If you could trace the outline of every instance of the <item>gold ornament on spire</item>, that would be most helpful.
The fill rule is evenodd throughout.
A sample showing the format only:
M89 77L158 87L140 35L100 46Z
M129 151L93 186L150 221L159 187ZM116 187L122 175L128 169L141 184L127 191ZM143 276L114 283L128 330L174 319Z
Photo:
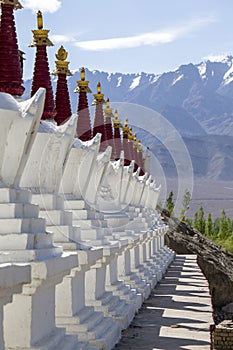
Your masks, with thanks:
M119 111L115 110L113 123L113 127L116 128L120 128L121 126L121 124L118 116L118 112Z
M129 135L129 129L128 122L128 118L126 118L125 121L123 128L122 126L123 135Z
M128 139L129 141L133 141L134 139L132 128L131 126L129 129Z
M38 29L43 29L43 21L42 12L39 10L37 13L37 21Z
M85 69L83 66L81 69L80 75L81 81L85 81Z
M97 87L97 93L92 96L94 96L94 100L92 104L93 105L101 104L105 104L104 96L105 95L101 93L101 86L100 82L98 82Z
M137 143L137 150L140 152L144 151L143 150L143 148L141 144L140 139Z
M133 136L133 145L136 149L137 147L137 137L135 133Z
M82 67L80 73L80 79L82 80L77 81L77 85L78 85L74 91L76 93L84 92L86 93L90 93L92 92L88 85L89 83L89 81L85 80L85 69L86 68Z
M61 46L58 51L56 55L55 55L57 59L57 60L61 61L65 61L66 60L68 56L68 52L65 50L63 46Z
M53 75L64 74L68 75L66 76L71 76L72 74L69 69L68 67L70 62L66 61L66 60L68 56L68 52L63 48L65 47L61 46L58 51L56 55L55 53L55 57L57 58L57 61L55 61L56 65L56 70L52 72Z
M23 7L19 1L17 0L0 0L0 4L13 5L14 5L14 9L16 10L24 8Z
M110 106L110 102L108 97L106 100L106 108L104 108L104 111L105 117L110 117L110 118L114 117L112 112L112 108Z
M48 34L50 30L47 30L43 29L43 20L42 13L43 12L39 11L37 13L37 25L38 29L36 30L32 30L33 34L33 40L30 44L29 46L31 47L38 46L53 46L53 44L48 37Z

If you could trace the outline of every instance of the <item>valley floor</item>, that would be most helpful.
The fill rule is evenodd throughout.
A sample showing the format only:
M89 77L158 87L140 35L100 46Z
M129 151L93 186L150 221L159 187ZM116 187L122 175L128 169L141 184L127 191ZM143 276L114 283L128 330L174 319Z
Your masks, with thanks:
M212 218L215 219L221 216L222 209L225 209L226 214L229 218L233 219L233 181L220 181L208 179L199 178L195 178L194 183L192 197L190 204L190 208L186 214L186 217L193 218L195 212L202 206L207 217L208 213L212 213ZM176 179L166 179L167 186L166 193L162 192L161 194L162 202L167 197L170 191L173 191L176 196L177 188L177 183ZM179 212L177 216L179 217Z

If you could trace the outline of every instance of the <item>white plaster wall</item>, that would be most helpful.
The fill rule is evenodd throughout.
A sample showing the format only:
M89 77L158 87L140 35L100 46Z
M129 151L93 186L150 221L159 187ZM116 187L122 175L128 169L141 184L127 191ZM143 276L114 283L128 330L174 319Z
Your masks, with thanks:
M93 167L97 157L100 145L101 134L97 134L93 139L87 142L83 142L77 139L76 138L68 156L62 179L61 185L59 191L62 194L69 196L73 196L77 198L82 198L84 192L87 186L89 179L90 172Z
M22 171L22 169L28 157L33 144L43 110L45 95L45 89L39 89L37 93L30 99L24 102L17 102L11 95L4 93L0 93L0 119L1 123L0 134L0 181L9 186L18 185Z
M48 193L54 193L58 192L66 160L72 144L75 131L76 122L76 118L74 116L63 125L57 127L53 122L41 121L41 125L36 137L31 151L22 174L22 177L19 183L21 187L29 188L35 192Z

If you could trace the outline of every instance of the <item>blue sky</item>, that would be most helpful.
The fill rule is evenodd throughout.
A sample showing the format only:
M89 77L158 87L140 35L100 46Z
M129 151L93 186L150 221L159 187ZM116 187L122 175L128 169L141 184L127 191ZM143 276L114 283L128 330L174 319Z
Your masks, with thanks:
M54 68L55 53L62 44L69 53L70 69L74 70L82 66L89 68L113 72L136 73L142 71L157 74L174 69L182 64L193 62L197 63L205 58L233 53L233 24L232 20L233 6L233 0L120 0L116 1L106 0L93 1L67 0L20 0L25 9L15 12L19 46L26 54L25 69L25 78L32 77L35 52L35 48L29 48L28 44L32 41L32 29L36 29L36 12L39 8L43 12L44 22L44 29L50 29L50 38L54 44L53 48L48 48L48 53L51 72Z

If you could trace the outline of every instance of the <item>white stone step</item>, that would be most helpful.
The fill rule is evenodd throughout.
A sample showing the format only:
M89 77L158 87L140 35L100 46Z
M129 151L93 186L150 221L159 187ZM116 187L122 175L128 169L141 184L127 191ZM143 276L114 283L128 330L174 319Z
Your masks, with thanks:
M79 235L79 239L82 241L88 240L88 241L92 240L94 245L94 241L102 241L103 238L104 240L104 232L100 230L92 229L81 229Z
M70 334L78 334L80 335L79 339L83 340L88 339L88 337L87 333L92 330L99 324L104 320L104 316L102 312L96 312L93 307L85 307L84 309L78 312L75 316L71 317L58 318L57 321L59 326L64 327L66 327L67 333Z
M98 228L102 227L106 227L106 222L102 220L92 220L88 219L86 220L77 219L73 218L73 225L78 226L80 226L81 229Z
M136 273L137 275L138 276L147 281L147 283L151 283L150 284L153 289L157 282L157 278L156 274L152 274L152 273L149 269L144 266L140 265L140 266L134 269L131 269L131 271Z
M120 328L119 324L114 322L110 317L104 317L102 312L93 312L93 308L86 307L79 312L76 316L62 320L66 323L66 327L67 333L72 334L78 334L78 339L81 341L88 341L89 345L88 350L93 349L104 349L109 350L113 348L115 344L119 341L120 337Z
M43 210L52 210L56 209L59 210L63 210L64 208L64 200L61 196L54 194L44 194L40 193L42 194L32 194L32 203L35 204L39 205L40 209Z
M0 219L15 218L38 218L39 212L39 207L36 205L31 204L27 203L0 203Z
M56 328L49 336L37 343L33 346L29 348L18 348L16 349L25 350L65 350L84 350L88 349L88 343L86 342L79 342L76 335L65 335L65 330L60 328Z
M54 257L60 256L62 253L62 248L60 247L54 247L46 249L25 250L11 250L4 252L5 251L0 251L0 263L6 263L14 261L15 263L18 262L29 262L46 260L51 258Z
M143 299L147 299L149 296L151 292L151 287L149 283L148 283L144 280L140 278L134 273L131 273L133 274L119 277L125 281L125 283L130 284L131 288L135 288L137 291L138 292L142 294L143 298Z
M46 220L46 224L47 226L62 225L68 225L72 226L72 213L67 211L59 210L40 210L40 217L44 218Z
M105 318L103 322L96 327L94 328L95 339L90 339L89 343L92 347L93 346L99 347L99 349L109 350L113 349L113 348L119 340L121 336L121 331L120 326L118 322L113 322L111 318Z
M31 233L44 232L46 231L45 220L41 218L35 218L37 219L31 218L13 218L9 219L0 219L0 234L3 233L3 234L10 233L22 233L20 232Z
M60 225L53 225L48 227L48 230L54 234L54 242L65 243L67 243L71 241L76 242L78 242L80 234L80 228L76 226Z
M1 234L0 237L0 244L1 250L8 250L17 249L21 250L26 249L42 249L49 248L53 246L53 236L54 235L43 232L45 233L21 233L5 234Z
M30 191L21 189L19 190L7 188L0 188L0 203L10 203L8 202L15 203L30 203L32 196Z
M92 210L80 209L82 210L76 209L71 209L73 210L69 210L73 213L73 220L84 220L88 219L93 220L97 219L102 220L104 219L104 215L101 213Z
M64 209L67 210L73 210L77 209L78 210L85 209L85 202L82 200L65 200L64 203Z

